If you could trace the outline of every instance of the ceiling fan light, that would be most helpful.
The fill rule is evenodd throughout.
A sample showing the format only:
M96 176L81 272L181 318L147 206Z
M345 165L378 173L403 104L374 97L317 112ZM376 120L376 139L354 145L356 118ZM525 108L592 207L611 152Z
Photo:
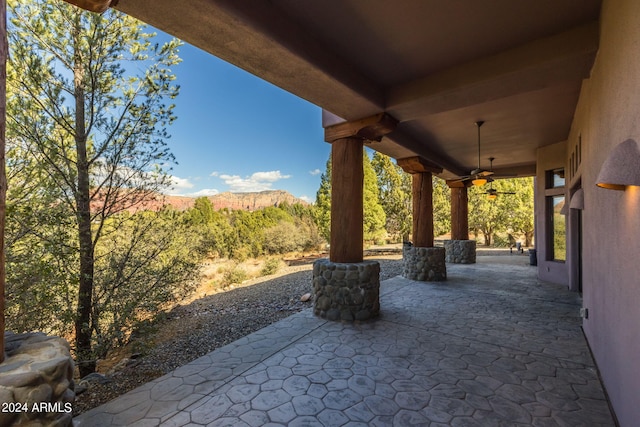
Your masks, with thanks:
M486 184L487 183L487 179L480 177L473 180L472 179L472 184L475 186L481 186Z
M489 193L487 197L488 199L493 200L497 198L497 194L495 193Z

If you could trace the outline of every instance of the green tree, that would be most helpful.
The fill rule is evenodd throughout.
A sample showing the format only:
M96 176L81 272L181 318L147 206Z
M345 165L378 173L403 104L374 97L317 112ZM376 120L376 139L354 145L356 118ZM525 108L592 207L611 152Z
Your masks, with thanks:
M166 127L174 120L173 105L166 103L179 94L171 68L180 62L177 52L179 42L174 40L161 46L151 42L152 37L138 21L112 10L102 15L87 13L65 3L40 0L20 1L9 1L12 17L9 32L11 51L8 73L8 138L26 154L32 156L50 184L40 191L50 191L57 200L57 208L66 209L66 224L74 226L76 234L68 244L71 249L65 264L77 263L76 269L69 266L64 270L76 272L77 288L76 312L74 316L75 350L81 374L85 375L95 370L95 354L92 350L93 334L100 321L93 316L95 287L96 248L106 231L105 226L109 219L128 208L139 205L152 194L170 184L170 178L163 166L174 159L166 146ZM52 205L40 205L33 210L46 210Z
M366 150L364 150L363 157L364 186L363 191L363 228L364 233L363 237L365 241L374 242L382 241L386 239L386 232L385 228L386 218L385 212L380 201L380 195L376 173L372 165Z
M434 176L432 179L433 197L434 234L434 236L438 236L451 232L451 190L443 179Z
M469 227L473 230L475 235L482 233L485 246L491 246L495 232L504 226L504 212L501 208L502 197L492 200L488 199L486 192L487 190L486 186L477 187L472 185L469 189ZM497 184L497 179L494 183L494 189Z
M511 227L515 233L523 236L525 247L531 247L533 242L534 232L534 190L533 177L527 177L529 178L513 179L513 190L516 194L511 197L511 212L510 219Z
M196 198L192 212L192 216L194 223L206 224L210 224L214 222L215 216L215 212L212 204L208 197L199 197Z
M375 152L371 163L376 173L377 179L380 203L386 215L386 221L385 228L392 241L397 242L409 239L409 235L412 227L412 180L411 175L406 173L396 164L392 162L391 158L379 152Z
M200 245L197 230L191 227L185 214L166 208L158 212L146 211L136 213L125 221L118 217L111 218L103 225L108 230L95 248L95 272L94 303L92 307L93 353L103 359L109 350L116 346L124 345L132 332L146 321L153 318L167 303L181 299L194 290L197 282L200 259L198 252Z
M384 239L386 234L384 228L386 217L380 202L376 173L365 150L363 157L363 171L364 175L363 192L363 229L365 241L373 241ZM331 158L329 157L326 166L325 173L322 174L320 187L316 195L315 214L316 223L322 236L330 243L331 197Z
M473 187L469 188L469 221L470 229L474 230L476 235L482 232L484 239L484 244L488 246L493 244L496 233L506 233L510 235L522 233L525 237L525 244L530 243L527 239L526 235L533 236L533 191L532 178L517 178L513 179L496 179L489 186ZM503 193L516 193L514 194L500 194L494 199L489 199L486 192L489 187Z
M325 171L321 176L320 186L316 194L316 199L314 215L316 223L322 236L328 242L330 242L331 201L331 171L332 167L331 162L331 156L330 156L326 163L326 167Z

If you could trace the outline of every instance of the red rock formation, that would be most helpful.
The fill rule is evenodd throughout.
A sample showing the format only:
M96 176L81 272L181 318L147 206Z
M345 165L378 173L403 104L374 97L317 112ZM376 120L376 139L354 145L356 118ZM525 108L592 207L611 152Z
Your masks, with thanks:
M300 203L306 205L309 203L295 197L286 191L280 190L269 190L260 192L236 193L227 192L208 197L215 209L246 210L252 211L261 209L270 206L277 206L284 202L291 204ZM195 198L191 197L157 194L140 205L126 209L131 213L143 210L151 210L155 211L159 210L164 206L170 206L179 211L184 211L193 207L195 203Z

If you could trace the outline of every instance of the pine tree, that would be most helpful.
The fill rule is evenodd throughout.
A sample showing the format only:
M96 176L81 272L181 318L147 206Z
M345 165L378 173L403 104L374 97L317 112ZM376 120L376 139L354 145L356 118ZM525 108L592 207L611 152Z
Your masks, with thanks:
M434 237L451 232L451 191L444 180L435 176L432 178L433 198Z
M363 192L363 214L364 240L368 242L377 242L386 240L386 229L385 231L386 215L384 209L380 202L380 195L376 173L365 149L363 156L364 185Z
M371 163L377 176L380 203L383 208L386 215L386 221L385 228L392 241L397 242L408 240L412 225L412 180L411 175L406 173L387 156L378 152L374 153Z
M316 200L314 214L315 221L322 237L328 242L330 241L331 204L331 156L330 156L326 163L325 171L321 176L321 181L320 186L316 194Z
M9 2L12 18L9 32L11 51L8 75L8 133L12 143L33 157L46 176L47 188L57 200L56 209L67 209L66 224L75 227L75 233L63 248L70 248L77 256L77 308L75 316L75 349L81 375L85 375L95 370L95 354L92 350L93 333L101 328L94 309L96 247L106 230L105 226L114 215L145 200L156 191L170 184L170 177L162 166L174 160L166 145L166 127L174 120L173 105L166 103L179 94L171 68L180 62L177 52L179 43L176 39L162 46L151 43L152 34L144 33L144 26L134 19L113 10L100 15L82 11L66 3L40 0L13 0Z
M385 219L385 214L380 202L376 175L366 151L363 156L363 170L364 174L363 195L363 228L365 241L373 241L384 239L386 234L384 229ZM326 162L326 169L321 178L321 183L316 195L315 212L315 220L322 236L330 243L331 201L331 156Z

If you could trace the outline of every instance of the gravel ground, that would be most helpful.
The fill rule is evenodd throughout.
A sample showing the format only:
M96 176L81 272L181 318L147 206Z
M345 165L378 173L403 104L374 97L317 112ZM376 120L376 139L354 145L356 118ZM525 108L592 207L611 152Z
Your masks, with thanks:
M214 350L297 312L312 306L312 301L302 303L299 298L306 293L312 293L311 272L312 264L284 268L276 275L252 280L237 288L205 297L190 304L174 308L160 326L152 339L159 344L150 344L144 355L130 362L129 366L115 370L107 375L108 382L92 384L88 390L77 397L74 407L74 416L106 402ZM381 281L401 274L402 266L401 256L375 257L381 264Z

